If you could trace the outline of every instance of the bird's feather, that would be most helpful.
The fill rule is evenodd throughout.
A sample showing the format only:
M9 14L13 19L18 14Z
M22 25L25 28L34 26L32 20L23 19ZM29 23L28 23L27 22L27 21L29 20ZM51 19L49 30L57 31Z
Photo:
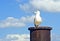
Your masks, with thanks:
M39 24L41 24L42 20L40 16L40 14L37 10L34 20L34 24L36 28L37 26L38 28Z

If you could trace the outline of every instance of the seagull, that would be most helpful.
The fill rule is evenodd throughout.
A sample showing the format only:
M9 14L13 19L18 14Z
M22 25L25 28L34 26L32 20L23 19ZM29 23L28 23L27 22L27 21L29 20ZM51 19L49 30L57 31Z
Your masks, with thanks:
M35 12L33 13L35 13L34 24L36 28L40 25L38 24L41 24L42 20L40 15L40 11L38 10Z

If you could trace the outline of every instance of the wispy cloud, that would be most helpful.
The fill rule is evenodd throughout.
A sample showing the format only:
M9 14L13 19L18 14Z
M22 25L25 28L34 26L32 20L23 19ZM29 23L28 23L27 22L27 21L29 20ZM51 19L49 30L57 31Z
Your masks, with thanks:
M59 12L60 12L60 0L29 0L29 2L25 3L19 5L21 9L23 9L25 11L32 11L33 9L33 11L38 9L41 10L41 9L46 11Z
M8 34L5 38L1 39L0 40L3 41L29 41L30 38L28 37L30 37L29 34L20 34L22 35L18 34Z
M60 41L60 35L58 34L52 34L51 39L53 41Z
M32 16L28 16L19 18L9 17L4 20L0 20L0 28L3 27L22 27L26 26L26 23L30 23L31 22L32 24L34 16L33 14Z

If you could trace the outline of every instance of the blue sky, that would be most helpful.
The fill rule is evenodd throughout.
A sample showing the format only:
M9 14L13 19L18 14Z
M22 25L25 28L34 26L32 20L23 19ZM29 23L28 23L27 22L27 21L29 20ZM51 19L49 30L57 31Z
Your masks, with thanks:
M1 39L1 41L5 41L3 39L7 40L5 39L7 35L10 35L10 34L13 35L14 34L16 36L17 33L19 35L20 34L20 36L25 34L29 34L28 28L34 26L34 24L33 24L33 17L34 17L34 14L32 13L32 11L35 12L37 9L39 9L41 13L41 16L43 21L42 21L41 26L49 26L49 27L52 27L52 32L51 33L52 33L52 35L55 35L57 39L55 41L57 41L57 40L60 41L59 38L60 37L60 33L59 32L60 32L60 5L59 5L60 3L59 3L60 1L58 0L58 1L55 1L55 0L54 1L52 0L51 1L46 0L45 2L44 0L42 1L42 5L40 3L41 0L37 0L38 3L36 4L36 2L35 2L36 0L34 1L34 0L30 0L28 1L28 0L0 0L0 39ZM37 4L40 4L40 5L37 5ZM52 6L51 4L53 4ZM23 41L22 39L21 41ZM50 2L48 3L48 2ZM51 3L51 2L53 2ZM55 6L57 6L55 7ZM59 2L58 2L59 1ZM46 2L47 2L47 3ZM55 3L56 2L56 3ZM45 4L44 3L45 3ZM49 5L50 5L50 6ZM49 7L48 6L49 6ZM31 19L32 19L32 20ZM58 37L58 38L57 38ZM19 40L18 40L19 41Z

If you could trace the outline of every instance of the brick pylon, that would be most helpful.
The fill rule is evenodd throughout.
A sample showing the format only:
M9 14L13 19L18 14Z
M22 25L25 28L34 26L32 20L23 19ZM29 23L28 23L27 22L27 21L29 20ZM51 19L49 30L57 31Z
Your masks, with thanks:
M30 30L30 41L51 41L50 30L53 28L45 26L42 26L37 28L35 27L31 27L27 29Z

